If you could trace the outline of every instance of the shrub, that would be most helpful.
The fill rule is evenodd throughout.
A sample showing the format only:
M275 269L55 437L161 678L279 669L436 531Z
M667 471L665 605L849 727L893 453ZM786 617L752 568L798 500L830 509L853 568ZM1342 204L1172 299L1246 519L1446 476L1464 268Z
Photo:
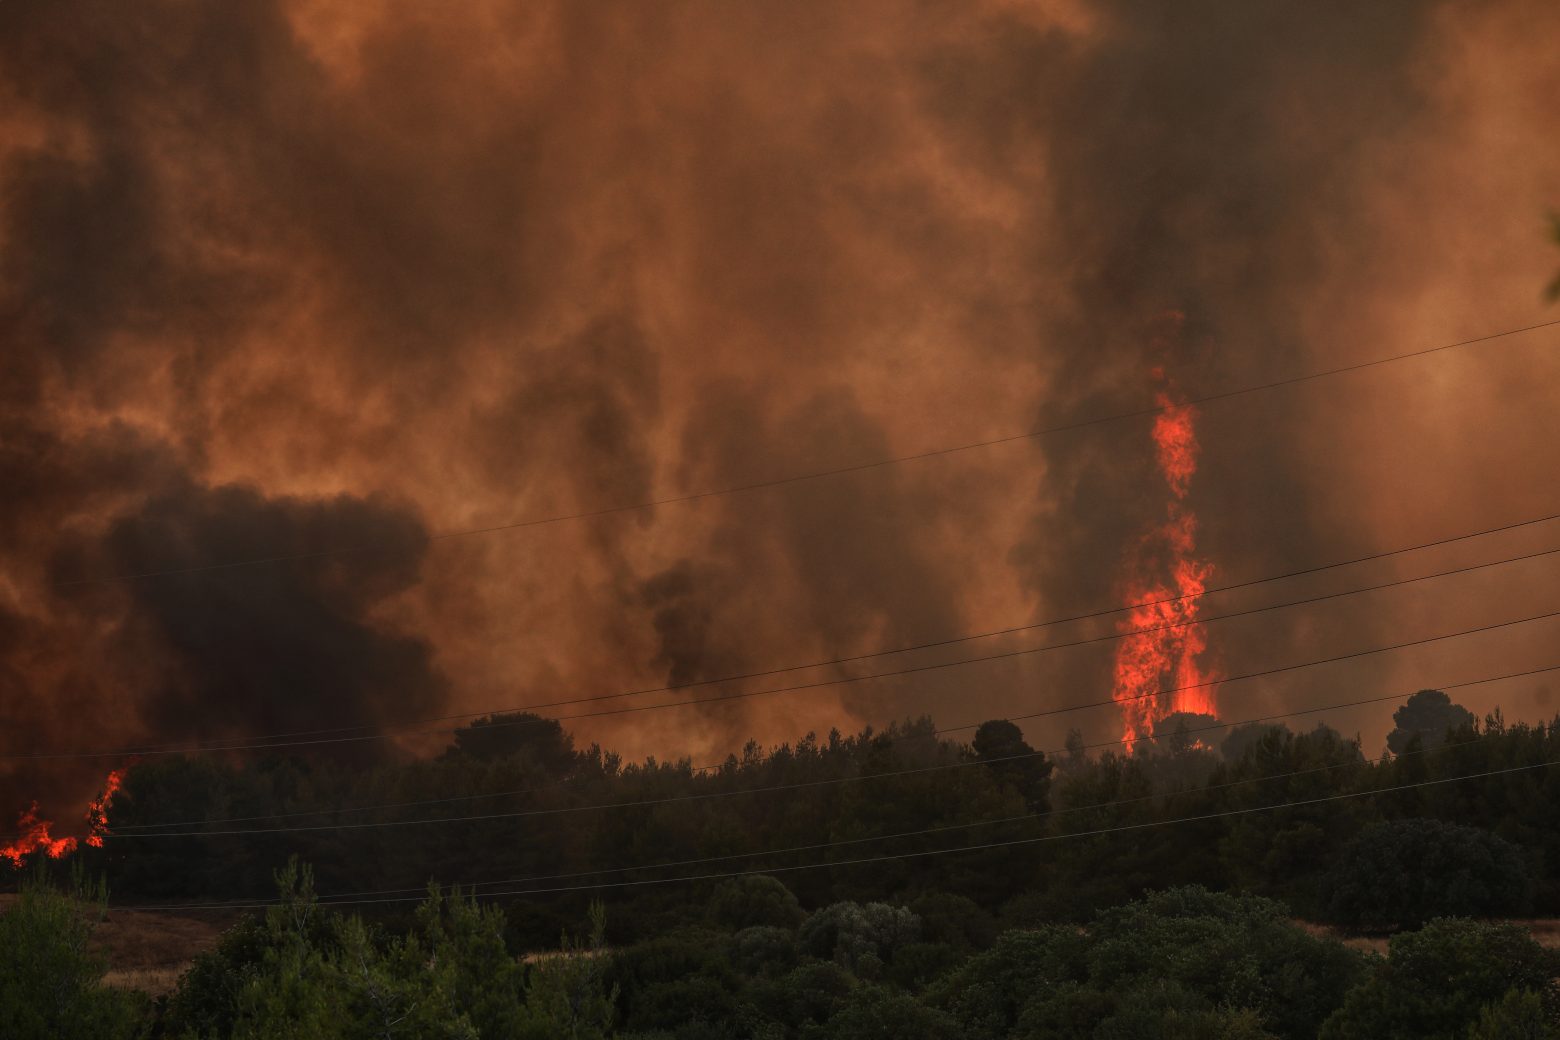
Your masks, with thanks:
M995 940L998 930L996 922L988 912L972 900L962 895L938 892L925 895L912 902L909 909L922 920L922 937L931 942L944 943L966 950L982 950L988 948Z
M779 979L759 983L750 990L749 997L765 1017L794 1031L800 1031L827 1021L839 1011L855 984L848 972L832 962L813 962L798 967Z
M1374 824L1344 847L1325 881L1327 918L1335 923L1366 929L1414 928L1437 916L1507 916L1523 913L1531 903L1532 883L1519 848L1484 830L1428 819L1412 819Z
M825 908L812 915L802 926L799 933L799 943L804 952L820 958L831 959L864 977L875 977L899 947L916 941L920 934L920 920L907 909L879 903L840 902Z
M944 1013L925 1006L905 994L874 986L863 986L851 993L839 1013L828 1021L820 1035L828 1040L910 1040L961 1040L961 1034L955 1021Z
M787 929L761 925L742 929L733 939L733 959L738 969L748 975L778 974L795 966L798 954L795 934Z
M1350 992L1344 1005L1325 1022L1319 1035L1326 1040L1413 1038L1417 1040L1461 1040L1492 1005L1503 1004L1513 988L1539 994L1546 1022L1553 1029L1557 993L1554 982L1560 956L1540 946L1519 927L1456 919L1442 919L1392 939L1387 960L1378 964L1370 979ZM1491 1015L1519 1015L1521 1008L1492 1009Z
M797 899L783 883L768 875L749 875L729 878L717 888L709 903L709 917L714 924L734 931L759 925L793 929L801 923L805 915Z
M894 954L886 973L889 980L904 989L919 992L934 980L950 971L965 960L967 954L950 944L920 942L903 945Z
M69 896L40 881L23 884L15 903L0 915L0 1030L8 1040L90 1040L132 1036L138 1027L140 996L102 986L106 963L87 950L94 912L100 917L107 894L100 888L93 892L78 884L77 891Z

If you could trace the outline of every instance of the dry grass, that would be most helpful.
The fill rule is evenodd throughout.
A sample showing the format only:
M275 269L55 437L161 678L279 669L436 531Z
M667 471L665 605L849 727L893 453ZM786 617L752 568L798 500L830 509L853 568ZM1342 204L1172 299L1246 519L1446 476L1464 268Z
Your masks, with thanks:
M1389 949L1390 935L1363 935L1353 934L1334 927L1303 921L1295 921L1298 925L1311 934L1336 940L1352 948L1385 955ZM1514 919L1506 922L1524 927L1537 942L1548 948L1560 948L1560 919Z
M184 915L111 908L101 921L95 921L90 943L91 948L106 957L110 968L103 981L110 986L138 989L155 996L171 991L197 955L214 949L223 932L239 918L233 912L213 912L194 915ZM0 893L0 912L4 912L16 896Z

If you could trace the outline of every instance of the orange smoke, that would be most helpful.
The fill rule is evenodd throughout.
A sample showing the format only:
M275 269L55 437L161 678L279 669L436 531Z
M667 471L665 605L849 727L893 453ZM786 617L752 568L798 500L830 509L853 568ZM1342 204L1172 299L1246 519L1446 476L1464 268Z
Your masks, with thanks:
M55 837L50 833L54 822L38 817L38 804L35 800L28 809L18 815L19 836L12 842L0 848L0 858L9 860L14 867L20 868L27 857L38 852L56 860L76 850L79 841L73 836ZM88 824L87 845L100 848L107 830L107 809L123 781L124 769L111 770L106 778L99 796L90 802L85 818Z
M1216 715L1214 692L1215 672L1197 662L1207 645L1206 632L1198 623L1199 601L1214 568L1195 556L1197 518L1184 501L1197 466L1196 410L1178 402L1164 366L1152 369L1160 411L1152 430L1158 468L1170 493L1164 520L1145 533L1126 556L1122 589L1126 603L1135 605L1119 624L1119 631L1129 633L1119 644L1115 655L1113 695L1123 714L1123 737L1130 752L1136 741L1153 735L1156 723L1175 712ZM1155 345L1164 350L1167 340L1157 336ZM1172 315L1172 325L1179 327L1180 315Z

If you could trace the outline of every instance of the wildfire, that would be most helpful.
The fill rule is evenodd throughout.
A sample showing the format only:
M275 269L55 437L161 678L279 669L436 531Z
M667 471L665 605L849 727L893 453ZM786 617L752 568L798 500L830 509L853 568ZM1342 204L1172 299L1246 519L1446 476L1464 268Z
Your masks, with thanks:
M27 857L41 852L49 858L58 859L76 850L79 839L70 836L56 837L51 835L52 821L41 819L38 814L38 804L35 800L18 818L19 836L12 842L0 848L0 859L9 860L13 866L19 868ZM123 782L124 769L115 769L108 774L98 797L90 802L85 818L88 824L88 833L85 839L86 844L93 847L103 847L103 837L107 832L107 808Z
M1212 565L1196 557L1197 518L1185 501L1197 465L1196 410L1180 401L1163 365L1153 368L1159 412L1152 429L1158 468L1169 491L1165 519L1143 534L1125 556L1123 592L1127 604L1136 604L1119 623L1119 630L1126 633L1115 653L1113 696L1123 712L1123 738L1129 751L1139 739L1153 736L1155 723L1176 712L1215 715L1215 671L1197 662L1207 646L1206 633L1197 622L1200 598L1213 571ZM1163 351L1169 338L1156 336L1156 346ZM1174 314L1172 324L1178 328L1181 316Z
M11 861L12 865L19 868L27 856L35 852L42 852L51 858L59 858L76 849L77 841L74 837L53 838L50 833L52 822L38 818L38 805L36 801L28 809L19 814L18 820L19 838L0 849L0 856Z
M85 841L90 847L100 848L104 845L103 837L107 832L107 808L123 782L124 770L119 769L111 771L105 779L103 789L98 798L90 802L86 817L89 827L89 833Z

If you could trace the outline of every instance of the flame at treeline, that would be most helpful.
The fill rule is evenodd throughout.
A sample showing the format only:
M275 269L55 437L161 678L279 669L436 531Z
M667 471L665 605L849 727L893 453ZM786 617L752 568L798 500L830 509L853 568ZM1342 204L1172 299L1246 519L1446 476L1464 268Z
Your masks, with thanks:
M19 814L17 823L18 835L16 839L0 848L0 859L9 860L14 867L20 867L26 858L38 852L56 860L74 851L79 840L72 836L55 837L52 833L54 822L39 818L37 801L27 809ZM90 847L102 847L107 829L107 809L123 781L124 769L115 769L108 774L99 795L89 803L85 818L88 825L88 832L84 840Z
M1183 316L1172 313L1153 343L1158 362L1151 371L1159 411L1152 426L1158 471L1168 492L1164 518L1145 532L1127 549L1121 582L1123 601L1132 607L1117 625L1126 634L1115 651L1113 696L1123 712L1123 737L1129 752L1137 740L1153 736L1156 724L1175 712L1215 715L1216 672L1198 660L1207 648L1206 630L1198 622L1201 599L1214 568L1196 555L1197 517L1185 499L1197 467L1196 409L1184 403L1164 360L1179 331Z

